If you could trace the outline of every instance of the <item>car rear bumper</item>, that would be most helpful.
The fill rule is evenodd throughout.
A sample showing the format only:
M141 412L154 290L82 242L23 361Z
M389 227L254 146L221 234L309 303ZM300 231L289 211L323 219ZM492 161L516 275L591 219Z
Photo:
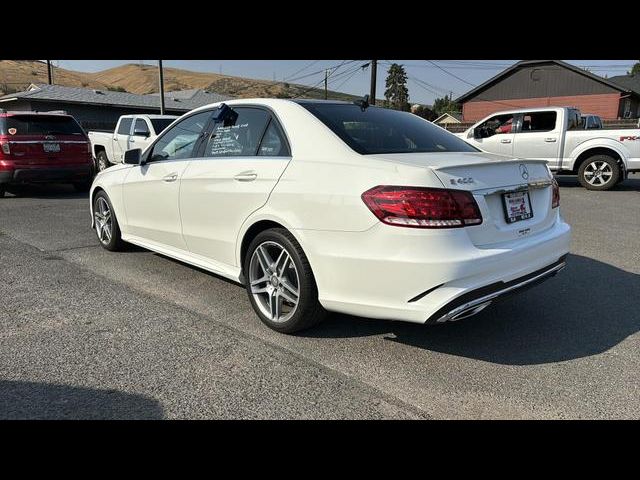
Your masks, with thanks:
M19 167L12 170L0 171L0 184L38 183L51 182L72 183L89 181L92 176L92 165L82 164L80 165L60 166L52 167L48 166L44 167Z
M465 311L537 283L560 271L569 250L571 228L558 216L552 227L531 237L483 247L473 245L464 229L452 229L426 232L415 229L404 229L380 224L365 232L337 232L295 231L308 257L318 284L319 300L327 310L366 317L426 323L459 319Z

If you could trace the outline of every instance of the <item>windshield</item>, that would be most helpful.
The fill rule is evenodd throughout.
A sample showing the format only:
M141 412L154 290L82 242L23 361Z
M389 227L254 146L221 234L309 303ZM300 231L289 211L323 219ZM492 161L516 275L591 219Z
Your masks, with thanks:
M176 119L174 118L164 119L154 118L150 119L150 120L157 135L158 135Z
M84 135L83 130L73 117L66 116L26 115L13 115L7 116L3 126L10 135Z
M411 113L382 108L370 107L363 111L359 105L345 104L300 103L319 119L355 151L361 154L408 153L457 152L478 152L479 150L454 135Z

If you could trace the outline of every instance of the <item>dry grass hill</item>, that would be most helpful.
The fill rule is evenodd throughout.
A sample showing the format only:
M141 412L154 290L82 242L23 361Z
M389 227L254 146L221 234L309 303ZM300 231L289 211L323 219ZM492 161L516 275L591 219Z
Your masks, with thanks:
M322 88L310 89L308 86L210 73L198 72L166 67L164 71L165 91L172 91L197 88L241 98L260 97L271 97L290 98L301 96L308 98L324 98L324 92ZM55 84L80 87L107 89L123 89L131 93L143 94L158 93L158 69L153 65L128 64L94 73L78 72L55 67L53 77ZM31 83L47 83L46 63L29 60L0 60L0 92L4 94L23 90ZM330 99L350 100L357 97L339 92L329 91L328 95Z

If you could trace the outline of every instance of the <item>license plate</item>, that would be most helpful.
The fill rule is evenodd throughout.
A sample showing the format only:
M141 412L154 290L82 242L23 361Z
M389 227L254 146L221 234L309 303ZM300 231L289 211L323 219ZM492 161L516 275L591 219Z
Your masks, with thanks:
M507 193L503 194L503 201L505 212L505 216L507 223L511 224L512 223L532 218L533 214L528 191L521 192Z
M45 143L43 144L44 150L44 152L49 153L56 153L60 152L60 144L58 143Z

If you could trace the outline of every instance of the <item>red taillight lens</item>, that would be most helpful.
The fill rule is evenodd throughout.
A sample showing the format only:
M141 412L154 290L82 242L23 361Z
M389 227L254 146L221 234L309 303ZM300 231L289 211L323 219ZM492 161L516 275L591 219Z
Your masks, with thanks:
M556 208L559 207L560 201L560 196L559 185L555 178L553 179L552 180L552 208Z
M363 201L374 214L384 223L391 225L418 228L453 228L471 225L478 225L482 223L482 217L477 204L471 193L466 191L417 187L391 186L377 186L362 194Z

